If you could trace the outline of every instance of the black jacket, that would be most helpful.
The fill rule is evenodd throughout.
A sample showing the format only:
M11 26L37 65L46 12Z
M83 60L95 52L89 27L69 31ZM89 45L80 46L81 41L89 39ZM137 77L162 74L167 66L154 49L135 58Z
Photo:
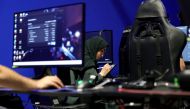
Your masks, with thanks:
M71 84L75 84L76 80L82 80L87 81L89 80L91 75L95 75L97 77L97 81L95 82L98 82L102 80L104 78L102 77L98 74L97 66L96 53L100 50L107 47L108 45L108 44L102 37L98 36L95 36L91 38L87 40L86 40L85 44L84 61L84 65L83 67L79 67L71 68L70 73L71 71Z

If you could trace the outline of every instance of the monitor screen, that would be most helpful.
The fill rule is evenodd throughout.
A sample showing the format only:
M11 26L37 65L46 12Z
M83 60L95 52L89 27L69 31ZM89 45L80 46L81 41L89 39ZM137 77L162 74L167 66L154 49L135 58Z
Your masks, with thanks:
M83 40L84 32L84 3L77 3L79 4L74 4L54 7L35 10L19 12L14 13L13 47L13 67L34 66L55 66L64 65L68 66L73 65L82 65L83 59L83 53L84 47L83 49L84 44Z
M180 27L176 27L178 28L184 32L186 35L187 33L187 42L185 47L182 53L183 60L187 63L189 63L190 61L190 28L187 27L189 26L178 26Z
M179 16L180 18L181 23L184 25L190 25L190 21L189 18L190 20L190 15L189 10L190 12L190 5L189 7L190 1L190 0L178 0L180 12Z
M106 40L107 43L108 41L109 46L110 47L106 48L106 51L104 57L100 59L97 63L99 64L103 64L107 63L112 64L113 62L113 39L112 30L104 30L100 31L92 31L86 32L86 40L92 37L97 36L104 37L102 38Z

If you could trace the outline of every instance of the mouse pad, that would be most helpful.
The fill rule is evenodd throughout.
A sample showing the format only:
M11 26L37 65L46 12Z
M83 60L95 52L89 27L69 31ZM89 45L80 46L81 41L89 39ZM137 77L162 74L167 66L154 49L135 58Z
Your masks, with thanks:
M69 85L65 85L63 88L57 89L43 89L37 90L33 90L33 92L77 92L76 87L74 86Z

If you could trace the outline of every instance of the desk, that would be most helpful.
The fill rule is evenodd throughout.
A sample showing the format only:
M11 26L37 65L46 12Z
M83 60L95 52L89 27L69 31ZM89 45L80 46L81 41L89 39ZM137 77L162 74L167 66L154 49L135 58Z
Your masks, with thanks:
M190 98L190 91L173 90L171 88L170 90L166 89L153 89L149 90L141 89L131 89L121 88L117 88L107 87L109 88L105 88L98 90L94 91L94 94L98 95L96 96L101 96L105 97L109 96L116 97L133 96L139 96L143 97L147 96L151 97L149 96L153 96L156 97L154 96L161 97L159 96L165 97L180 98L178 97L183 98Z
M131 89L127 89L119 88L118 91L118 93L125 94L134 94L138 96L140 95L143 96L160 96L158 97L162 96L173 97L179 98L177 97L186 98L190 98L190 92L186 91L176 90L141 90Z
M21 91L15 90L8 88L0 88L0 92L15 93L31 94L43 96L57 97L64 96L75 96L80 97L89 96L93 95L93 93L89 91L85 90L80 91L75 89L76 88L68 88L66 85L66 87L59 89L42 89L38 90L26 91Z
M58 92L52 93L46 92L48 95L55 96L56 94L60 96L64 96L68 94L77 96L89 98L92 101L88 101L89 104L90 102L90 108L94 108L94 104L92 102L100 98L112 99L116 99L120 98L123 99L127 99L127 103L129 98L130 101L131 99L134 100L134 102L138 103L141 102L142 105L140 109L144 108L142 109L152 109L149 107L152 107L160 103L169 101L173 100L175 101L170 104L175 103L175 105L182 105L184 100L189 100L190 98L190 92L186 91L177 90L161 89L144 90L140 89L131 89L112 87L105 87L101 89L86 89L82 91L78 91L74 92L75 93L70 92L66 94L63 92ZM152 105L152 100L155 100L160 102ZM160 104L166 107L169 105ZM136 102L134 99L138 99ZM162 106L158 107L161 108ZM45 93L41 94L44 95L44 94ZM141 100L143 101L139 101L140 100ZM177 104L176 103L177 100ZM165 107L164 109L166 109ZM171 109L170 107L169 109Z
M157 89L149 90L135 89L131 89L112 87L103 87L105 88L97 89L85 89L81 91L75 89L69 90L58 89L42 90L35 90L28 92L16 91L9 89L1 89L0 91L13 92L18 93L22 93L38 95L43 96L57 97L64 96L75 96L88 98L90 99L86 99L91 106L90 107L94 108L93 100L101 98L114 99L119 99L117 98L125 99L132 98L137 99L141 99L144 106L142 107L145 109L151 109L150 107L150 103L153 97L154 100L155 98L163 100L171 99L174 100L179 100L180 103L182 99L183 100L189 100L190 98L190 92L186 91L176 90L172 90L164 89L166 90ZM90 101L88 101L88 100L92 100Z

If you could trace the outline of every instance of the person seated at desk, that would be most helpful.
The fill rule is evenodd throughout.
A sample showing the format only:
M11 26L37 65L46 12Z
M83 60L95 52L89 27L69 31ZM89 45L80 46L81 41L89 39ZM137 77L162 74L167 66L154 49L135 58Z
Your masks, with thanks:
M97 83L101 81L110 71L111 70L111 66L109 64L105 64L102 68L100 72L98 74L97 64L97 60L101 59L104 55L106 48L107 46L108 48L108 44L102 37L98 36L96 36L91 38L87 40L86 39L85 45L84 62L84 66L82 67L71 68L70 73L71 71L71 84L75 84L77 79L78 80L89 81L92 75L96 76L96 78L97 78L95 83Z
M7 88L11 88L15 90L25 91L29 91L35 89L44 89L49 87L62 88L64 86L60 79L56 76L47 76L42 78L38 80L31 79L23 76L14 71L9 68L2 65L0 65L0 87Z

